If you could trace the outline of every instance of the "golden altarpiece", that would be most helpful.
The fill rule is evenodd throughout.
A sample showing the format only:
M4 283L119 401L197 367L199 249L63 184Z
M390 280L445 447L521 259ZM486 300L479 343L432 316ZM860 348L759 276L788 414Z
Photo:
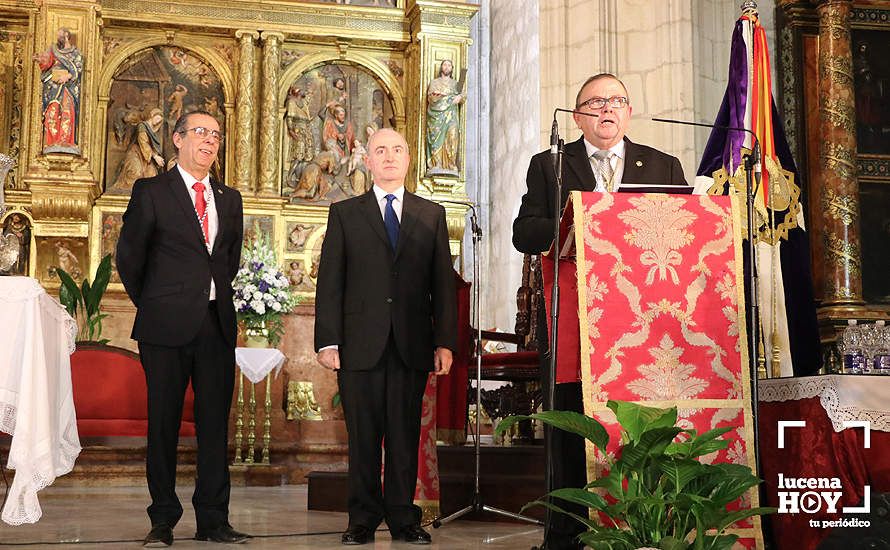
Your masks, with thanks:
M466 200L465 115L461 103L466 87L470 27L477 5L429 0L354 0L348 5L337 2L176 0L6 0L0 7L0 149L17 163L4 182L7 209L0 221L0 230L17 234L22 248L17 272L37 278L53 294L59 283L54 271L61 266L78 280L91 276L102 256L113 252L134 180L171 168L176 156L170 133L179 114L201 109L214 114L225 134L216 175L244 195L245 239L260 230L271 237L285 272L304 301L286 322L287 333L281 347L290 360L272 388L272 448L294 458L286 476L298 482L313 463L339 461L345 454L344 429L333 425L339 413L329 405L336 386L334 376L315 365L312 341L314 283L329 204L369 190L370 178L361 157L371 131L390 126L406 134L413 155L408 188L431 199ZM102 306L109 315L103 332L117 346L135 348L128 336L134 313L115 272ZM286 380L313 381L325 422L289 422L285 420ZM460 255L465 210L446 204L453 254Z
M781 104L786 132L808 195L807 221L811 235L812 264L823 344L835 341L849 319L867 320L890 319L890 255L886 246L890 233L890 107L890 0L781 0L777 2L777 58ZM823 346L823 364L831 370L840 367L836 346Z

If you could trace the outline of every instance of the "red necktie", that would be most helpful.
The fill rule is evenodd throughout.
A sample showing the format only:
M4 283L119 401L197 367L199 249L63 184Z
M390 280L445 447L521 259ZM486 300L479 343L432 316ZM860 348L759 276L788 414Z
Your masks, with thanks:
M195 200L195 209L204 234L205 244L209 244L209 223L206 206L207 206L204 194L205 187L202 182L198 181L192 186L196 193Z

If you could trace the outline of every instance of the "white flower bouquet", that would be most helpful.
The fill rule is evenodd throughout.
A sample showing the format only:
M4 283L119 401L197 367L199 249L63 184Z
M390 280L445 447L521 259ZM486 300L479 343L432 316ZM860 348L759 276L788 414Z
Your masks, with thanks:
M278 266L275 253L263 232L257 227L254 232L255 237L242 251L241 266L233 282L234 295L233 300L238 319L244 322L247 337L266 337L272 346L277 346L284 332L283 315L290 312L300 300L290 289L290 282Z

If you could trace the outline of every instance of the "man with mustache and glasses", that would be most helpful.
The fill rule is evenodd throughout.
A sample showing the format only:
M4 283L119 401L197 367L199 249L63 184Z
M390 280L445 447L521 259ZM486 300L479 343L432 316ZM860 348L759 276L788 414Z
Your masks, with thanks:
M236 321L231 284L239 267L243 230L241 193L210 178L210 169L216 160L223 137L217 120L206 111L195 111L181 116L173 128L173 142L178 150L177 165L165 173L136 181L124 218L115 256L120 277L137 311L131 337L137 340L147 383L148 419L146 474L152 502L147 510L152 526L143 543L147 547L170 546L173 542L173 529L184 512L175 491L178 437L186 388L190 381L194 392L194 416L198 442L196 483L192 500L197 522L196 540L229 543L244 542L249 536L234 530L228 522L230 483L227 455L228 418L234 384Z
M621 191L622 184L676 185L679 190L688 186L678 159L650 147L632 142L625 136L632 112L625 85L613 74L601 73L587 79L577 93L575 110L597 116L574 114L573 118L583 134L579 139L564 146L561 207L565 206L569 192L574 190L608 192ZM513 244L518 251L529 254L538 254L549 249L553 239L553 204L555 180L551 154L548 150L532 156L527 175L527 193L523 196L519 212L513 224ZM584 443L582 437L552 428L550 449L560 449L552 457L552 489L583 486L587 483ZM579 522L563 514L552 514L543 548L550 550L578 549L582 546L574 538L585 529ZM552 409L584 412L580 380L556 384ZM538 347L541 358L542 388L549 388L549 334L545 309L540 307L537 322ZM560 506L582 517L587 517L587 508L561 501ZM557 380L578 379L579 373L558 373ZM559 351L578 354L579 349Z

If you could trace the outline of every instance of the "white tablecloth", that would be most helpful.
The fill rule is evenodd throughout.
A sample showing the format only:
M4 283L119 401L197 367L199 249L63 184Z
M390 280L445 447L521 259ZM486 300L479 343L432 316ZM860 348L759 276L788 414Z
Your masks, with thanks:
M242 372L253 384L257 383L263 380L271 371L275 370L276 377L286 358L284 354L279 350L274 348L256 348L238 347L236 350L236 361Z
M844 429L843 421L869 421L871 430L890 432L890 376L882 375L827 375L819 376L792 378L779 378L759 381L759 400L763 402L771 402L804 399L818 397L835 430L839 432Z
M59 476L70 472L81 449L77 431L70 370L70 355L73 351L77 328L75 322L55 299L49 296L35 280L25 277L0 277L0 430L12 435L7 466L16 471L2 514L2 520L13 525L36 522L42 514L36 493L52 483Z

